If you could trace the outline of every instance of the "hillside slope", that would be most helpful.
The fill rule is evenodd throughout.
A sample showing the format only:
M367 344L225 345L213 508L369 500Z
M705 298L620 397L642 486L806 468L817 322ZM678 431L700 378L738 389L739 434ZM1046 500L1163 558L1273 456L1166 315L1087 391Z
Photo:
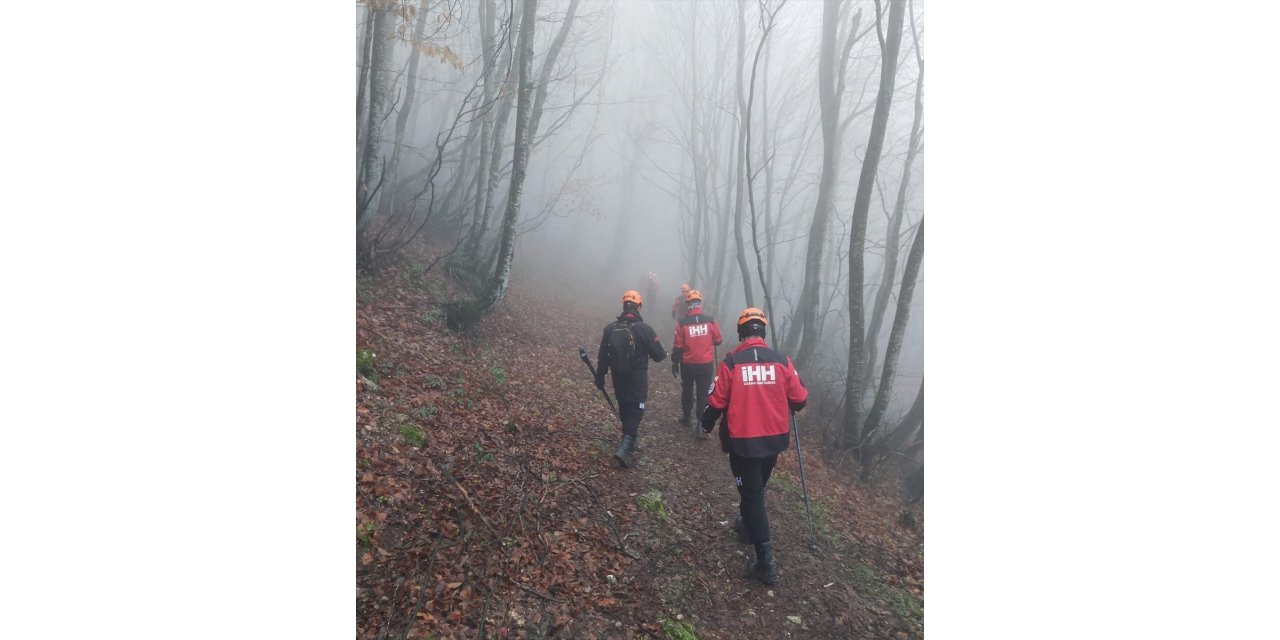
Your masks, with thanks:
M617 312L611 299L590 306L566 299L545 273L519 269L507 299L469 335L447 332L438 305L459 295L438 268L426 274L420 265L434 256L422 252L374 279L361 278L357 298L357 374L356 503L357 637L366 638L495 637L922 638L922 535L907 522L893 483L875 487L855 484L850 473L829 467L807 439L805 469L819 537L812 549L794 450L781 455L767 497L780 581L772 589L742 578L751 551L731 535L737 500L727 462L714 440L696 441L679 424L679 389L665 362L650 368L650 395L635 468L618 469L610 456L619 432L616 422L577 355L581 345L594 357L600 330ZM670 348L669 327L658 320L660 335ZM923 522L918 505L909 510L916 522Z

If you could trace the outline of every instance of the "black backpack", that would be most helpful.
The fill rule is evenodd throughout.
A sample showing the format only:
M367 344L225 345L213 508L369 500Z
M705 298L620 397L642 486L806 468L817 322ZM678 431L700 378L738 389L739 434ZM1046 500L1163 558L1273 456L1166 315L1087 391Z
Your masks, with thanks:
M629 323L618 321L611 326L609 337L609 342L612 356L611 361L611 367L616 373L623 374L629 373L634 369L637 358L637 347L635 338Z

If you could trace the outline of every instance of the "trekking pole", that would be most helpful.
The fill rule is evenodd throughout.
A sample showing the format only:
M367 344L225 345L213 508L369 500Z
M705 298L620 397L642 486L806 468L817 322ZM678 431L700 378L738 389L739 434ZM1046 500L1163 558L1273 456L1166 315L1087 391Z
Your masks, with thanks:
M811 530L812 538L810 545L812 551L817 551L816 538L816 530L813 523L810 503L807 491L807 485L805 477L800 441L800 435L794 412L791 412L791 424L796 437L796 449L800 475L802 483L802 489L809 525Z
M594 380L596 376L596 371L589 358L587 351L583 348L580 347L579 352L579 356L589 369ZM614 415L617 416L618 412L608 394L604 389L600 389L600 390Z

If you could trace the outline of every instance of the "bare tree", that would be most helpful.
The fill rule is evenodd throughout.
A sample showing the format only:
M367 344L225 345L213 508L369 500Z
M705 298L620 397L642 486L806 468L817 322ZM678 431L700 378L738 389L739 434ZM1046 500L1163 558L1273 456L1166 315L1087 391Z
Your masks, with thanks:
M884 138L897 71L897 59L902 36L905 0L890 0L888 16L887 35L880 30L881 8L880 1L876 0L877 14L877 35L881 44L881 74L868 142L864 156L854 203L849 240L849 275L847 300L849 307L849 349L845 396L845 416L843 432L843 446L853 446L859 442L859 428L862 422L861 380L865 356L864 340L865 336L864 287L864 256L867 216Z
M357 204L357 226L361 230L367 222L368 209L381 184L382 174L379 158L383 141L382 127L387 114L388 90L388 56L387 45L394 21L389 2L379 2L371 7L374 22L370 44L369 81L370 85L363 151L362 170L357 178L356 200Z
M462 255L463 264L468 271L479 267L480 243L487 233L494 208L493 193L497 186L499 170L501 166L501 153L505 145L505 130L514 96L509 86L513 51L508 38L496 70L490 68L490 73L502 73L503 77L500 83L491 75L485 79L485 88L487 97L492 95L496 85L498 91L496 113L486 114L486 120L482 122L480 173L475 200L474 217ZM513 7L513 13L509 15L510 24L515 24L518 19L523 23L517 7Z
M922 94L924 63L914 25L914 13L911 17L914 49L919 70L916 85L913 120L908 145L893 211L886 234L884 260L882 265L881 282L876 292L865 340L867 354L860 397L865 397L876 364L878 340L891 291L895 280L901 230L912 169L920 147L922 117L923 113Z
M757 217L754 196L754 173L752 169L750 148L751 144L751 121L755 95L755 82L761 55L770 33L774 27L777 14L788 1L783 0L775 10L769 12L764 1L760 0L760 18L762 33L753 58L748 100L745 106L744 122L748 125L745 132L744 145L747 151L743 154L747 184L746 188L751 217L751 235L758 273L765 301L768 317L774 317L773 306L758 238ZM753 306L749 287L746 292L748 306ZM771 328L771 339L776 345L776 328Z
M923 219L917 226L915 237L907 260L885 358L880 385L872 407L868 414L859 439L860 451L863 443L870 441L878 434L892 388L898 359L910 313L910 307L923 256Z
M855 14L842 55L837 58L837 32L843 3L839 0L824 0L818 71L818 96L823 144L822 171L817 198L809 231L805 264L804 281L796 307L795 322L789 333L785 350L795 354L794 358L799 367L809 362L820 340L818 307L819 303L819 287L823 266L824 252L834 199L840 156L841 140L838 129L843 82L843 71L856 34L861 15L860 8Z
M477 299L452 306L447 312L449 323L467 329L503 299L508 289L520 203L529 153L529 125L533 88L532 60L533 56L533 43L536 21L537 0L523 0L516 56L518 72L516 125L511 176L506 206L501 228L500 251L494 273L488 280L486 289Z
M357 176L362 175L363 159L363 143L365 134L366 102L366 93L370 65L371 49L375 24L374 11L372 5L366 5L364 15L364 29L359 44L360 49L357 94Z
M738 135L737 144L738 152L734 162L737 175L735 182L734 227L735 257L738 265L747 306L755 307L750 271L746 259L743 236L743 206L744 194L749 183L745 174L749 171L747 162L750 121L749 109L745 95L744 80L746 25L745 15L747 0L739 0L737 16L737 60L736 87L738 111Z
M923 446L924 396L924 383L922 379L915 399L910 408L897 424L882 437L875 438L863 444L863 459L860 478L865 480L881 463L893 458L910 461L920 469L924 466L919 454Z
M396 189L399 165L406 127L413 109L419 64L428 11L429 0L420 0L417 12L413 37L411 41L404 96L397 114L391 155L386 167L384 182L389 186L382 193L379 202L379 215L390 215L395 205Z
M529 125L529 136L531 140L536 139L545 105L552 74L572 27L576 15L580 0L570 0L559 29L544 58L541 70L536 84L536 88Z

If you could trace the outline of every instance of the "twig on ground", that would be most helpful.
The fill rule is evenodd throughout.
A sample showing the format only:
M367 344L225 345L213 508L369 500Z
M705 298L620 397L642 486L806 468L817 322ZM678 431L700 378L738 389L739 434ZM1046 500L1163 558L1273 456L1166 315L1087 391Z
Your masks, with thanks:
M453 475L451 471L446 467L444 470L446 477L458 488L471 510L477 515L493 534L498 534L498 532L480 510L478 509L465 489Z
M515 579L508 575L506 576L511 583L521 589L531 594L548 601L559 603L561 601L552 596L544 595L519 583Z

